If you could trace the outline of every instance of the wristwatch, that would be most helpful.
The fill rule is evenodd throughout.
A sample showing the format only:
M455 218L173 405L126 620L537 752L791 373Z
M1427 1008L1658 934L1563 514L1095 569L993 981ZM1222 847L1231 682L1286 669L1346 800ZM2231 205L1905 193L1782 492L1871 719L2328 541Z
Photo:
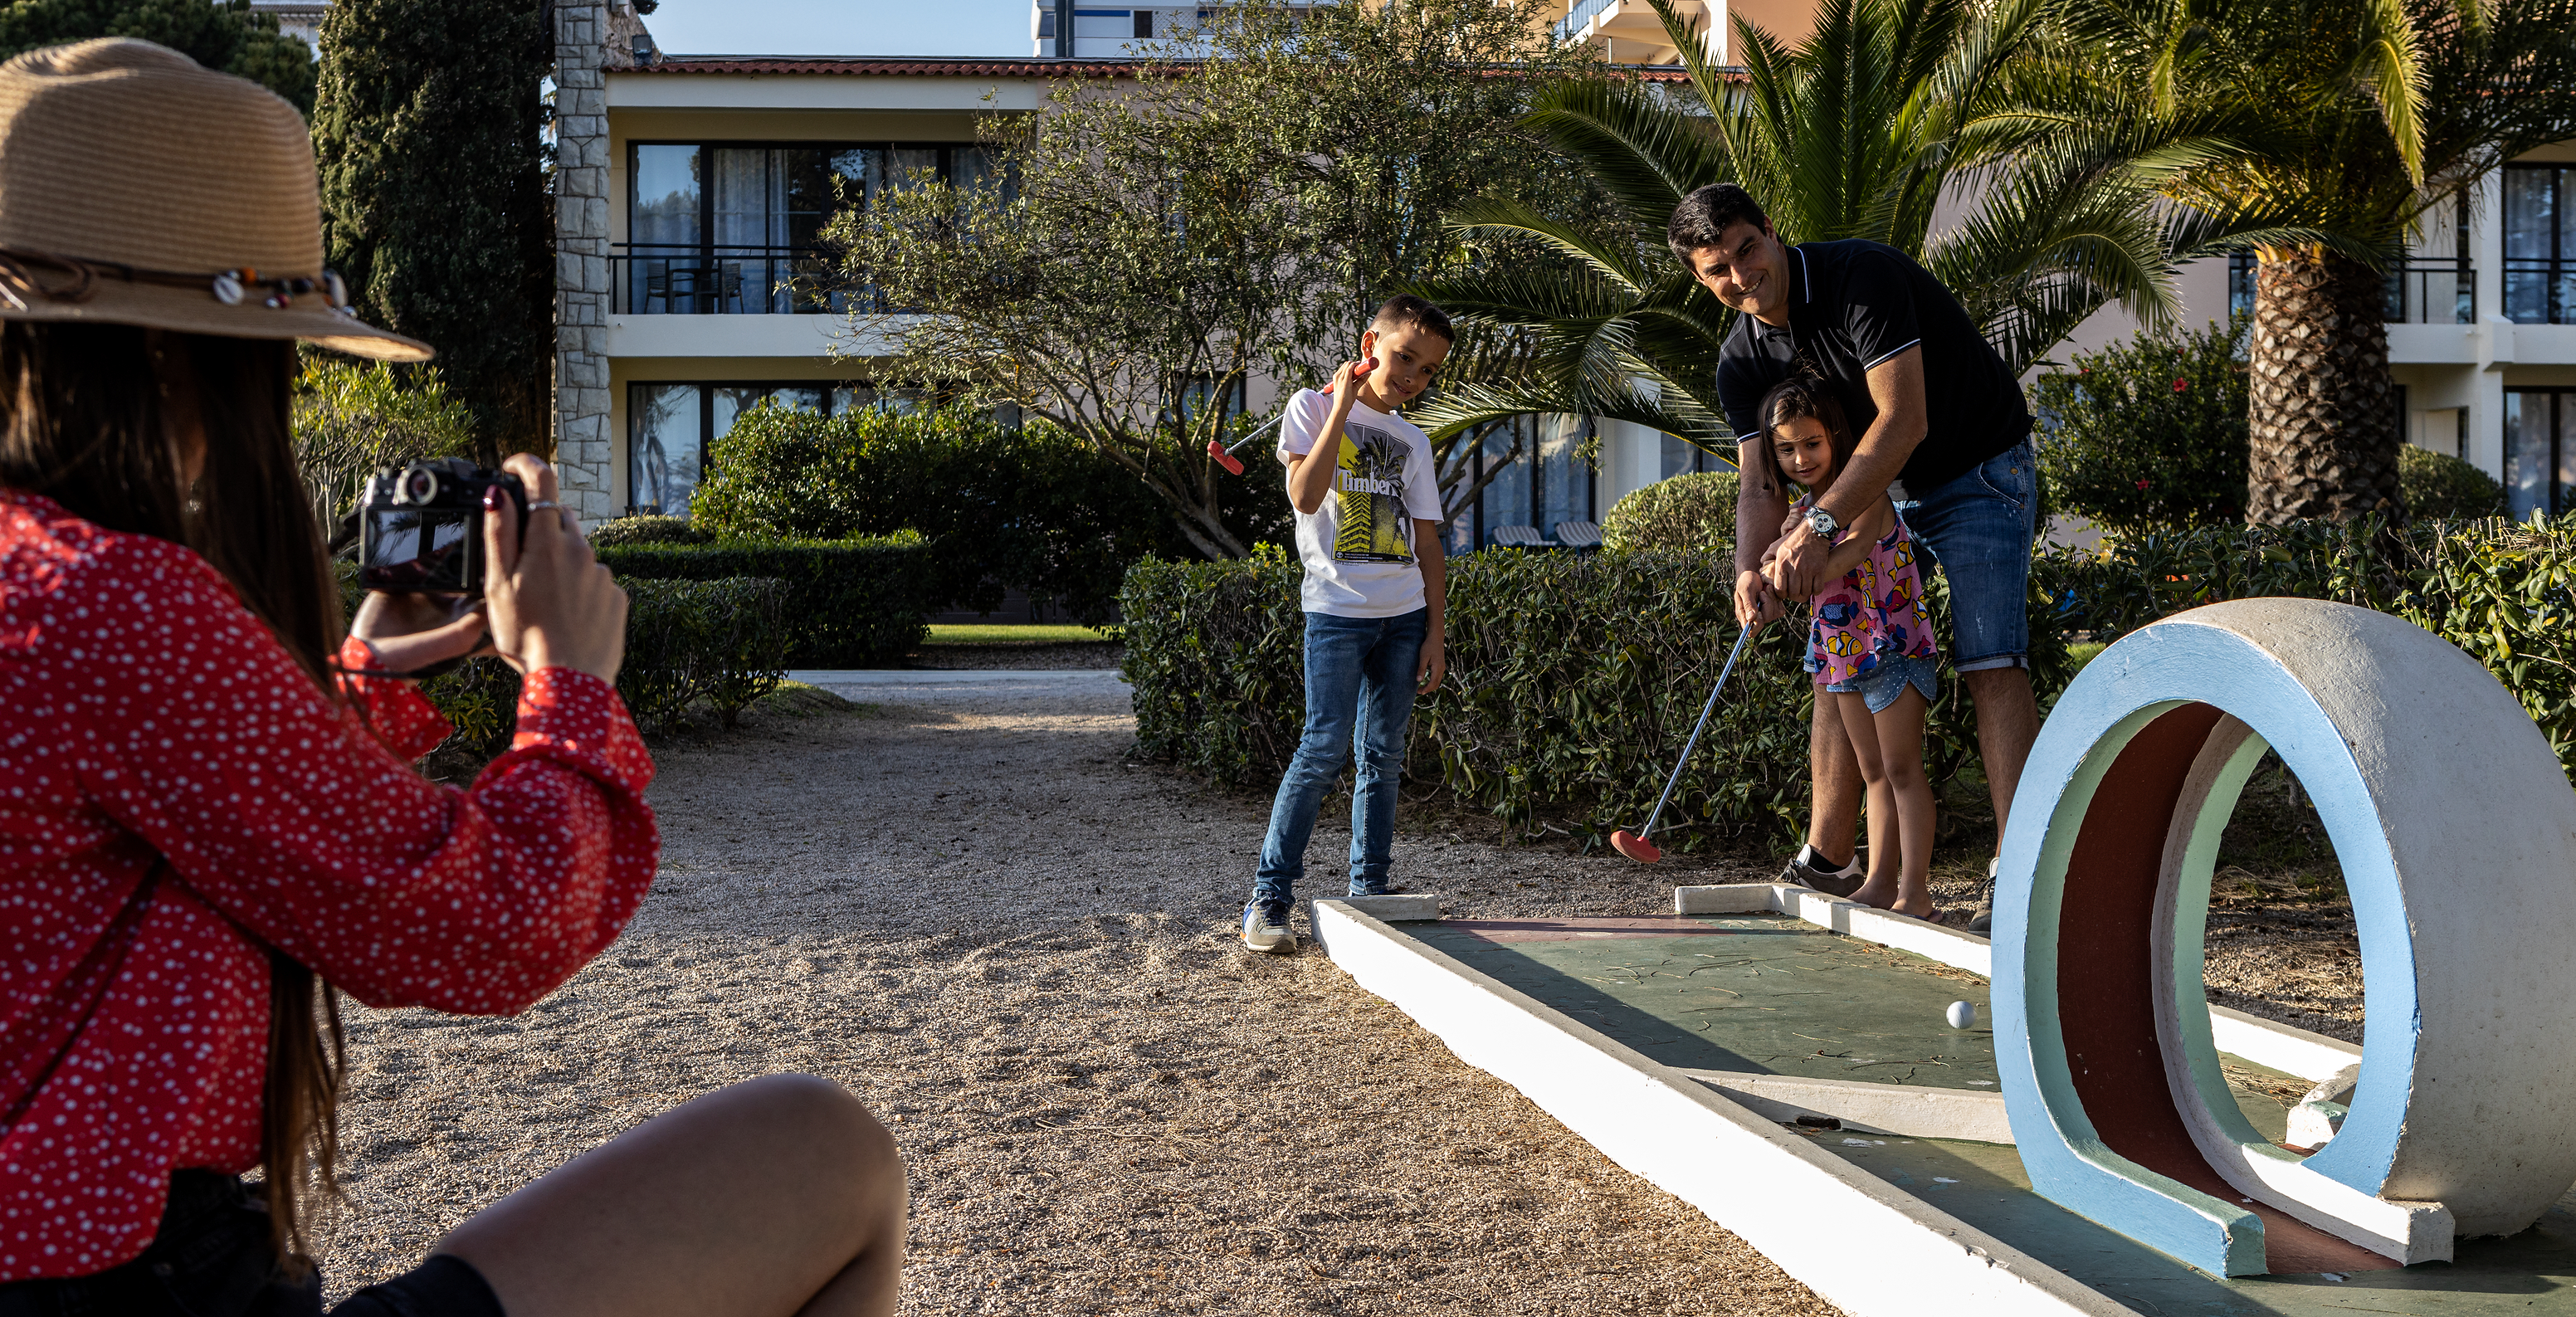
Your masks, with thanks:
M1806 514L1806 521L1810 529L1820 538L1831 541L1840 529L1837 519L1828 511L1820 506L1810 508Z

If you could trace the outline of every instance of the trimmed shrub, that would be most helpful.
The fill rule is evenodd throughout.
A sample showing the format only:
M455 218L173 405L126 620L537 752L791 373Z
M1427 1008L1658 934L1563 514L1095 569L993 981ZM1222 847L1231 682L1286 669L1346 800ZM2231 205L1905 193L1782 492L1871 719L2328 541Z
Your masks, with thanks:
M2452 456L2408 443L2400 448L2400 484L2402 500L2411 517L2446 519L2477 518L2506 515L2508 507L2501 484L2473 465Z
M716 537L712 531L694 524L687 518L673 516L636 515L609 519L588 532L587 538L594 550L636 544L699 544L712 542Z
M2075 355L2075 369L2039 376L2028 389L2038 418L2038 453L2046 506L2075 514L2115 531L2242 522L2248 497L2248 376L2235 351L2239 327L2212 323L2200 332L2141 335L2102 352Z
M1643 819L1690 730L1734 638L1730 549L1587 555L1482 554L1452 560L1447 624L1450 679L1417 710L1409 769L1525 828L1537 827L1539 810L1572 811L1593 840ZM1262 781L1284 769L1300 737L1303 714L1301 568L1284 552L1266 549L1239 563L1142 561L1128 573L1125 674L1133 686L1140 750L1230 783ZM1718 837L1796 830L1806 801L1806 749L1813 685L1801 666L1805 627L1774 626L1750 646L1657 831L1685 852ZM1944 783L1975 759L1971 708L1955 681L1947 683L1927 726L1927 764ZM2034 645L2041 682L2063 684L2064 647ZM1935 586L1926 603L1937 612L1947 599Z
M722 536L824 540L916 530L930 541L939 594L931 602L990 611L1010 587L1063 607L1087 624L1110 621L1126 564L1150 552L1186 553L1161 502L1139 487L1137 477L1051 424L1004 427L983 413L957 408L909 414L854 409L828 418L771 402L744 414L715 446L691 508L691 521Z
M1589 840L1643 819L1734 637L1724 553L1678 551L1587 556L1499 554L1454 559L1450 575L1449 680L1418 707L1409 770L1528 828L1546 811L1571 818ZM2112 539L2100 553L2048 552L2034 560L2030 598L2032 678L2044 713L2074 674L2070 640L2107 643L2170 613L2226 599L2272 596L2323 598L2394 613L2463 648L2511 689L2566 764L2576 755L2576 515L2546 524L2423 521L2394 534L2371 522L2183 528ZM1128 575L1126 674L1135 691L1139 749L1231 783L1265 781L1286 766L1303 723L1302 624L1296 561L1276 552L1235 563L1140 562ZM1684 852L1738 834L1793 839L1806 807L1806 740L1813 688L1797 663L1804 626L1775 627L1750 647L1657 831ZM1926 724L1926 772L1951 789L1976 759L1973 708L1955 674L1946 674ZM1936 573L1925 600L1945 638L1946 584Z
M691 704L706 700L727 728L734 727L741 709L776 690L784 679L789 642L788 587L774 579L735 577L704 580L634 579L622 582L631 600L627 653L616 684L641 728L658 732L678 728Z
M710 581L734 577L767 577L783 584L789 632L785 665L806 668L856 668L895 665L927 636L926 618L939 602L930 550L918 535L828 542L784 540L723 540L702 544L645 543L601 548L596 554L622 581L667 580Z
M1610 552L1664 550L1713 550L1732 556L1739 477L1733 471L1680 474L1638 489L1619 500L1601 521L1603 548Z

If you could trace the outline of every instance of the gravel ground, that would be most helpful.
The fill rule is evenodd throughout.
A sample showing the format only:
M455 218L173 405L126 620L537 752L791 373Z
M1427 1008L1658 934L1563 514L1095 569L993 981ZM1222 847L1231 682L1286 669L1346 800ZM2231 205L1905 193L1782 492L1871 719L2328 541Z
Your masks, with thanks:
M1833 1309L1694 1209L1630 1175L1311 953L1283 960L1247 956L1232 936L1265 808L1121 758L1132 734L1124 688L1109 678L1035 677L1032 681L845 689L874 713L768 720L734 736L665 750L653 795L666 829L664 873L630 932L559 992L516 1020L354 1010L344 1178L351 1200L323 1247L334 1297L410 1265L439 1232L515 1186L661 1109L729 1082L776 1070L807 1070L845 1083L891 1120L912 1171L914 1230L905 1313L1831 1313ZM1533 849L1504 850L1431 831L1399 843L1398 870L1413 886L1460 892L1467 913L1642 912L1668 906L1671 874ZM1329 873L1348 839L1329 819L1313 850Z
M1821 1314L1835 1311L1724 1229L1623 1170L1312 953L1281 960L1245 955L1232 936L1268 804L1122 758L1133 731L1123 686L1101 675L1033 674L1028 679L841 687L861 712L754 716L740 733L664 748L653 796L666 832L663 872L633 927L606 954L526 1015L505 1021L354 1009L343 1178L351 1199L323 1243L333 1297L409 1266L445 1228L534 1176L668 1106L733 1081L787 1069L844 1082L891 1122L912 1173L914 1227L904 1312ZM1673 883L1767 879L1771 865L1678 858L1654 869L1552 847L1494 846L1489 823L1410 807L1396 859L1401 886L1453 894L1456 915L1652 914L1668 908ZM2216 999L2332 1033L2358 1024L2348 913L2238 901L2212 916L2211 976ZM1348 825L1329 808L1309 853L1332 893ZM1945 903L1974 896L1964 873L1941 885Z

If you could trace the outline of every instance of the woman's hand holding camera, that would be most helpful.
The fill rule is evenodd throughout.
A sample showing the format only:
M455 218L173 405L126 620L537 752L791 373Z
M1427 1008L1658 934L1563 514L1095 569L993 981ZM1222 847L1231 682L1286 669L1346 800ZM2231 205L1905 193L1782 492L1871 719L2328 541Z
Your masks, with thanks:
M627 597L593 556L574 513L556 504L558 481L550 466L531 455L519 454L503 465L521 479L530 499L524 538L512 533L514 505L503 495L482 519L487 566L484 599L478 607L453 594L370 592L350 630L374 649L379 667L388 672L413 672L476 652L488 645L522 674L544 667L571 667L613 683L622 663Z
M520 477L531 498L523 540L507 532L508 516L492 515L484 518L488 572L484 597L494 646L500 655L522 674L546 667L570 667L613 683L622 664L629 599L606 568L596 561L573 512L556 504L559 483L551 466L529 454L517 454L503 465ZM508 498L495 492L500 506L486 510L504 514L512 509Z

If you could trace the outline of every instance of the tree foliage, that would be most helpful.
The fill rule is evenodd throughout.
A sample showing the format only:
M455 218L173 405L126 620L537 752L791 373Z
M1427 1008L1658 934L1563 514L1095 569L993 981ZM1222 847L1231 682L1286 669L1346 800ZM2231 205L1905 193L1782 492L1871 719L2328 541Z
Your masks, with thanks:
M426 457L463 455L473 450L474 434L472 412L448 393L435 367L402 373L384 363L358 363L308 349L293 394L292 412L296 459L325 538L352 508L364 477L378 468Z
M1761 201L1786 241L1872 238L1912 255L1955 293L2011 366L2020 371L2096 309L2115 302L2150 325L2167 322L2177 306L2170 256L2208 242L2215 227L2189 216L2159 217L2151 185L2160 162L2198 148L2196 122L2136 126L2099 90L2042 58L2050 0L1824 0L1812 36L1793 49L1739 17L1736 38L1747 65L1740 79L1713 67L1680 13L1657 0L1669 39L1684 52L1688 94L1645 83L1565 83L1542 95L1529 121L1618 201L1616 217L1571 215L1549 204L1493 197L1457 209L1451 218L1468 235L1518 235L1544 245L1551 259L1492 264L1418 290L1480 320L1541 338L1541 370L1501 388L1457 388L1423 410L1428 426L1441 431L1510 412L1578 412L1652 425L1732 460L1733 444L1713 389L1717 351L1733 318L1664 248L1664 228L1679 199L1704 184L1736 180ZM1935 208L1965 198L1964 212L1936 230Z
M11 0L0 8L0 59L40 47L104 37L135 37L177 50L205 66L265 85L309 117L314 107L315 77L312 49L297 37L281 33L274 15L252 13L249 0Z
M2521 152L2576 134L2576 0L2067 0L2062 59L2098 86L2132 88L2143 120L2211 124L2219 148L2172 160L2159 185L2167 199L2236 235L2231 245L2259 255L2253 344L2253 494L2248 515L2274 522L2313 515L2400 514L2399 446L2380 295L2380 272L2431 214L2448 213L2478 181Z
M921 180L839 218L827 238L846 249L845 284L866 299L852 328L859 337L891 337L896 353L877 368L910 381L950 386L974 401L1010 401L1078 436L1151 490L1197 553L1231 558L1249 547L1224 510L1233 485L1202 450L1248 429L1233 398L1249 378L1318 382L1354 350L1371 311L1389 292L1470 259L1471 242L1442 225L1446 208L1493 187L1581 192L1581 186L1517 120L1541 79L1596 76L1581 53L1551 49L1516 9L1469 0L1408 0L1384 6L1316 6L1297 19L1283 8L1247 5L1205 10L1205 32L1158 49L1132 82L1064 81L1037 115L991 117L984 128L1006 163L1008 190L966 190ZM1460 343L1461 372L1514 370L1520 352L1512 341ZM1463 451L1444 454L1444 475L1464 479Z
M2073 368L2039 376L2029 388L2039 418L2040 466L2050 509L2080 515L2115 533L2242 521L2247 499L2247 370L2238 353L2245 325L2211 323L2196 332L2148 332L2099 352L2074 355Z
M512 449L546 450L552 333L552 223L544 172L542 80L552 72L553 49L538 6L491 0L336 0L326 13L314 125L329 261L347 279L361 317L434 346L449 386L475 410L485 460Z
M1147 554L1187 552L1160 509L1141 496L1132 479L1071 435L1043 421L1014 431L964 407L909 414L853 409L828 417L772 403L743 414L717 446L684 526L720 537L832 540L915 531L927 539L940 583L938 602L991 611L1009 588L1063 607L1085 622L1109 621L1127 564Z

